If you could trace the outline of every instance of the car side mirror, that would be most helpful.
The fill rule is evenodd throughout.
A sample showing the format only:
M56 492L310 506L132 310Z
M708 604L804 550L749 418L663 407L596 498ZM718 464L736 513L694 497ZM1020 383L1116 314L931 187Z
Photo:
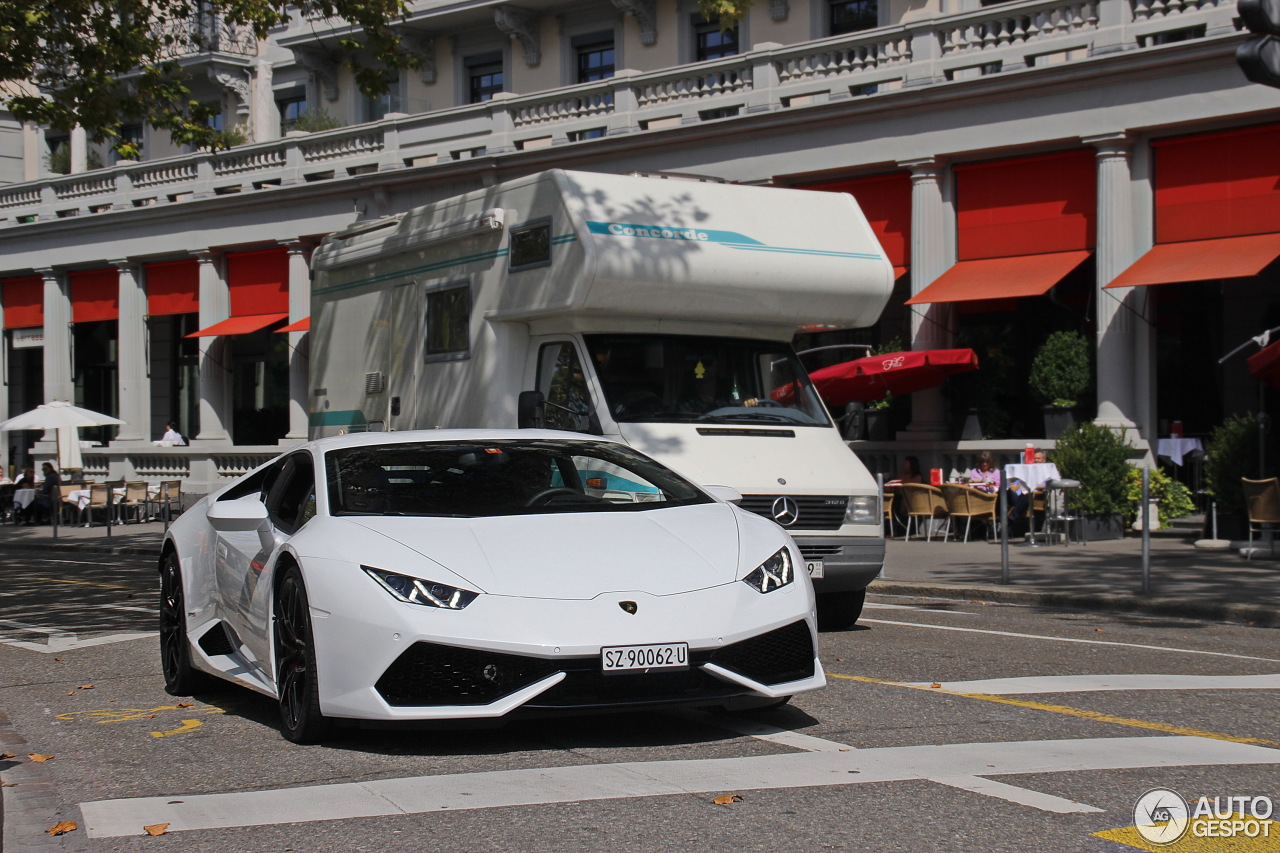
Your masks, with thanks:
M268 522L268 510L261 500L241 499L214 502L206 514L213 528L220 532L250 532L258 529Z
M737 504L742 501L743 495L736 489L730 486L716 485L704 486L704 490L713 497L726 502Z
M532 390L519 393L517 408L517 427L521 429L542 428L545 422L545 411L546 403L544 394L540 391Z

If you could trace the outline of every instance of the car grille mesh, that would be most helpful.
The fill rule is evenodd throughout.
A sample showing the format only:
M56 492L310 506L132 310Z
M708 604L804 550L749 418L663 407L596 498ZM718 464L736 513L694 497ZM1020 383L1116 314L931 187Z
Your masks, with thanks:
M522 707L529 709L556 709L618 707L630 705L712 701L745 693L745 689L719 680L697 667L708 660L760 683L777 684L812 676L814 669L813 645L807 624L801 621L720 649L692 653L689 670L665 672L606 674L601 671L599 657L551 660L418 642L409 648L384 672L375 687L391 706L487 705L557 672L565 672L566 678Z
M810 677L814 674L814 652L811 635L807 623L800 621L767 633L747 639L718 650L711 657L710 661L760 683L773 685Z
M794 495L789 498L796 503L797 519L792 525L786 525L789 529L820 530L838 530L843 524L849 498L842 496L800 496ZM745 495L739 504L742 509L770 519L774 519L774 504L782 495Z

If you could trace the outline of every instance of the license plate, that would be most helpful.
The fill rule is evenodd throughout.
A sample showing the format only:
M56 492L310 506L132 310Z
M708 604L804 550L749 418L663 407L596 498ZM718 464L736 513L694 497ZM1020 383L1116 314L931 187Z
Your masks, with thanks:
M824 577L824 559L812 559L805 562L808 573L811 578L820 578Z
M607 672L622 672L640 670L671 669L688 669L688 643L667 644L639 645L602 648L602 671Z

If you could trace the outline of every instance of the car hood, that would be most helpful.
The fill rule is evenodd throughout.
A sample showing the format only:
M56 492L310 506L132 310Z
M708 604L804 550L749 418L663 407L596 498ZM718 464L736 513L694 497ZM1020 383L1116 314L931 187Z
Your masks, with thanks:
M533 598L590 599L605 593L643 591L653 595L670 595L733 582L740 573L739 521L731 505L715 504L637 511L541 514L484 518L344 518L351 523L386 536L441 565L485 593Z

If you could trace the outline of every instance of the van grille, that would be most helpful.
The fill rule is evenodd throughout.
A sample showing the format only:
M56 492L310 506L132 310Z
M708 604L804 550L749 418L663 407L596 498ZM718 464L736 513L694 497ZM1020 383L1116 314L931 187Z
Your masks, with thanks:
M789 529L802 530L836 530L843 524L846 511L848 498L843 496L794 496L789 496L796 504L797 513L795 523L783 525ZM742 509L774 520L774 505L781 495L745 495L739 505Z

